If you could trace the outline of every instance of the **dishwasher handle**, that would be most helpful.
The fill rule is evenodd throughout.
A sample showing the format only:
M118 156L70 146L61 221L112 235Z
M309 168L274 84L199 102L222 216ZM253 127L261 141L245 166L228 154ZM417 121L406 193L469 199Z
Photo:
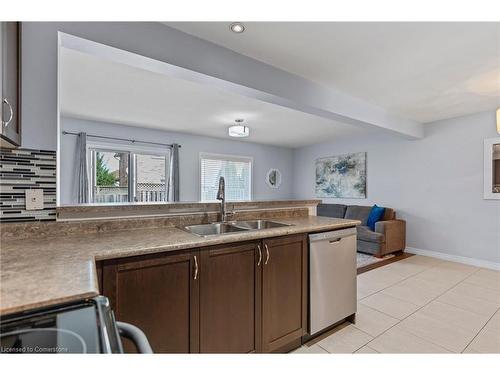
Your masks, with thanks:
M329 242L330 244L340 242L342 238L343 237L341 237L334 239L330 239Z
M137 327L131 324L123 322L117 321L116 324L119 333L121 337L124 337L131 340L134 344L138 352L142 354L154 354L148 340L144 332Z

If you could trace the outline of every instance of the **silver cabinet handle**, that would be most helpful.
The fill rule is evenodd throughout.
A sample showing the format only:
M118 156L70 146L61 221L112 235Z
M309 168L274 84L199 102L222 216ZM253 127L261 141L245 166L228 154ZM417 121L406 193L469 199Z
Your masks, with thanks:
M195 266L194 274L194 278L192 279L196 280L198 275L198 266L197 257L195 254L194 258Z
M259 258L257 266L260 266L262 259L262 253L260 245L257 245L259 254Z
M5 128L6 127L9 125L13 118L13 110L11 105L6 98L3 98L2 104L4 103L8 105L10 113L9 118L6 122L2 120L2 124Z
M268 245L266 244L264 244L266 251L266 259L264 263L264 265L267 265L269 261L270 257Z

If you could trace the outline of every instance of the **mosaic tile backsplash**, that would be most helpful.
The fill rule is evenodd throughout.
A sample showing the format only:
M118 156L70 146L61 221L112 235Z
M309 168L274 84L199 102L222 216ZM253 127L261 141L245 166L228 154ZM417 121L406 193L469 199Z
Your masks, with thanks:
M55 220L56 216L56 151L51 151L24 149L8 149L0 148L0 222L15 222L49 220ZM25 208L25 189L43 189L44 195L44 210L39 210L27 211Z

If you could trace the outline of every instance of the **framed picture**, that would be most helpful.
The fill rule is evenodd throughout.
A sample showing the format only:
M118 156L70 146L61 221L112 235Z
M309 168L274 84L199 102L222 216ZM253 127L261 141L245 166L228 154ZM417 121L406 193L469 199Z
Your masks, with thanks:
M484 139L484 196L483 194L484 199L500 199L500 137L495 138Z
M316 179L315 186L316 196L322 198L366 198L366 152L362 152L322 158L316 160Z

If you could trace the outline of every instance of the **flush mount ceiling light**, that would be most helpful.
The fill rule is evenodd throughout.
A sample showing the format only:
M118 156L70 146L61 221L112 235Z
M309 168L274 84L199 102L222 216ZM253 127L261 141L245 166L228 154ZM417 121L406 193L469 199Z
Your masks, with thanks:
M242 125L242 124L244 120L242 119L237 119L234 121L238 124L236 125L231 126L228 128L228 132L229 136L234 137L238 137L240 138L249 136L249 127Z
M238 22L234 22L236 23L232 23L229 27L232 32L237 33L242 33L245 31L245 27L242 23Z

